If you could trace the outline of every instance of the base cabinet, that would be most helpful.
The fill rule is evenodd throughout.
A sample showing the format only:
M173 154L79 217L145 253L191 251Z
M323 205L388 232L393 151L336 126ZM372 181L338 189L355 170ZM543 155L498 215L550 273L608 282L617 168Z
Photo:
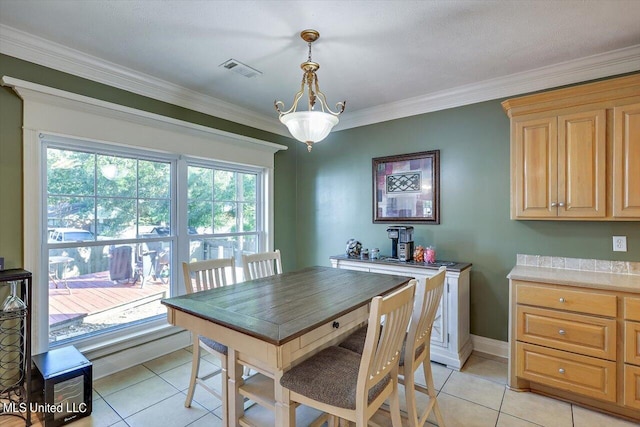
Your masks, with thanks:
M567 275L560 277L557 283L552 283L547 272L543 282L514 278L513 271L510 275L510 322L509 326L510 348L508 386L515 391L536 391L640 421L640 298L634 293L608 289L616 280L625 280L601 273L592 273L604 278L602 287L567 284Z
M453 369L458 370L462 367L472 351L472 345L470 337L469 314L470 305L469 284L470 264L464 264L465 268L458 270L447 270L444 293L434 323L431 339L431 361L444 364ZM437 273L437 269L423 267L417 264L394 263L396 264L377 263L372 260L365 261L343 257L332 257L331 262L334 268L364 271L375 273L409 276L419 280L423 280Z

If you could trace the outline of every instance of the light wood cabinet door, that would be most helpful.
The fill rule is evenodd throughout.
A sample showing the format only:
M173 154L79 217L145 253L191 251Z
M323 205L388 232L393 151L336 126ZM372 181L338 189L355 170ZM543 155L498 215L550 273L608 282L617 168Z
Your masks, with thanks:
M628 365L624 365L624 403L625 405L633 408L640 409L640 367Z
M513 198L512 218L604 218L607 214L606 187L607 183L606 156L606 109L597 110L543 118L514 120L512 137L513 143L512 194Z
M614 134L613 157L613 216L621 218L640 218L640 103L614 107Z
M624 326L625 335L624 338L625 355L624 362L633 364L640 365L640 323L635 322L625 321Z
M553 117L530 120L514 120L512 140L514 144L512 148L513 157L512 174L512 217L519 218L533 218L556 217L558 208L551 206L557 199L557 117Z
M606 217L606 110L598 110L558 116L558 174L557 213L559 217ZM637 148L640 152L640 143Z

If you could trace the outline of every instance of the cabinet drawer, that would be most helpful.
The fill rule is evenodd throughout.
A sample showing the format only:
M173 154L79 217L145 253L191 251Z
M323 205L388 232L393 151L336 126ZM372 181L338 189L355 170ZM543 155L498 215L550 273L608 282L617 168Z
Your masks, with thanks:
M637 409L640 409L640 367L628 365L624 365L624 405Z
M543 309L535 307L517 305L518 320L517 339L526 342L611 360L616 360L616 319L610 319Z
M517 376L538 383L605 401L616 402L616 363L604 360L519 342L516 344L517 360Z
M625 363L629 363L634 364L640 366L640 323L635 322L625 321L625 337L624 339L625 355L624 359Z
M333 321L327 323L305 334L300 337L300 347L304 348L310 345L316 345L323 342L326 342L341 335L346 334L345 330L350 329L364 322L368 319L368 314L369 306L367 305L348 313Z
M616 317L617 309L616 296L608 293L595 291L587 291L568 289L561 286L553 287L525 284L521 282L517 284L516 293L517 303L531 305L539 306L588 314L612 317Z
M640 298L630 297L624 297L624 318L627 320L633 320L640 321Z

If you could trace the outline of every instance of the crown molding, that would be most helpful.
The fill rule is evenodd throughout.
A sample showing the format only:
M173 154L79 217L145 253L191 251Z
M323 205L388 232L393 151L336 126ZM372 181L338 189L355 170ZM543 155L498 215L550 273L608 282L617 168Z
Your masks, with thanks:
M268 152L272 154L281 150L288 150L287 146L225 131L129 107L57 89L3 75L0 79L0 85L10 87L24 100L32 100L76 110L96 113L102 116L115 118L153 127L172 130L179 129L186 133L207 138L213 137L218 141L231 145L242 145Z
M640 44L629 47L562 63L462 86L379 106L359 110L342 117L340 123L336 126L336 130L342 130L461 106L563 86L636 71L640 71Z
M630 47L519 73L444 90L388 104L357 110L341 116L337 131L482 102L636 71L640 71L640 44ZM24 60L138 94L279 135L290 137L285 128L276 120L221 100L118 65L10 27L0 24L0 52Z
M144 96L176 105L279 135L289 136L288 132L272 117L267 117L218 99L116 64L81 52L13 28L0 23L0 53L1 53L104 84Z

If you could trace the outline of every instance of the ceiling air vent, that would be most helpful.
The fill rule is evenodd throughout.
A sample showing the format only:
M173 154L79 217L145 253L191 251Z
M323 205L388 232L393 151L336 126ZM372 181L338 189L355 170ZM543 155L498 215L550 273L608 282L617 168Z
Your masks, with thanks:
M254 77L262 74L263 73L249 66L238 61L234 59L230 59L219 65L227 69L235 72L239 74L248 78Z

